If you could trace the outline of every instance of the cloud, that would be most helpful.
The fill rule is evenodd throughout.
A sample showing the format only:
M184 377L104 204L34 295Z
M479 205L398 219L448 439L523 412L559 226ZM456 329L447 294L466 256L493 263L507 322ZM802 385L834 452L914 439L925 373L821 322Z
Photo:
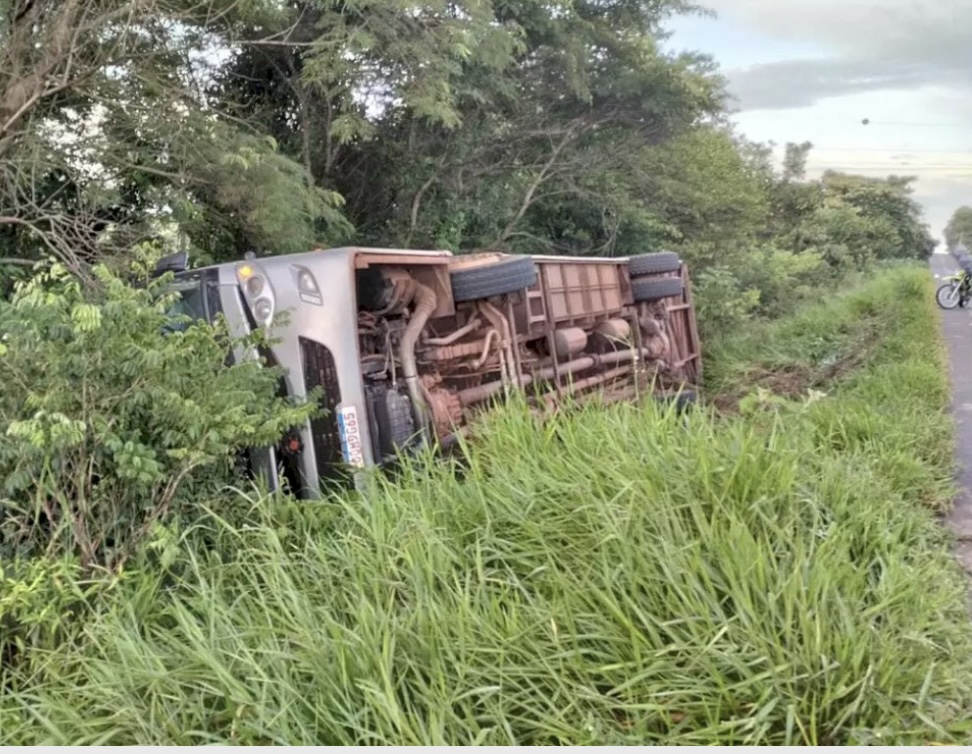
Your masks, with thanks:
M796 60L762 64L727 72L730 92L742 109L788 109L812 106L823 98L849 95L878 90L916 89L928 84L931 78L925 66L908 62L890 63L864 59L838 59L825 60Z
M812 58L799 58L759 64L727 71L731 91L742 109L786 109L810 106L825 98L883 90L915 90L932 85L972 93L972 0L883 0L879 3L862 0L710 0L710 6L724 20L747 27L773 39L817 46L825 54Z

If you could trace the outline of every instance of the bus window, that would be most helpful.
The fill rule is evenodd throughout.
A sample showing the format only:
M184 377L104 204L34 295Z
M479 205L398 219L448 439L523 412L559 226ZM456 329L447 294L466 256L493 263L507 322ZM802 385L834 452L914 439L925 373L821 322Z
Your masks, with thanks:
M189 323L182 321L174 321L178 317L187 316L196 321L207 321L205 302L202 287L202 283L198 278L194 280L179 281L168 290L178 292L179 296L165 313L172 319L166 328L166 332L182 331L186 329Z

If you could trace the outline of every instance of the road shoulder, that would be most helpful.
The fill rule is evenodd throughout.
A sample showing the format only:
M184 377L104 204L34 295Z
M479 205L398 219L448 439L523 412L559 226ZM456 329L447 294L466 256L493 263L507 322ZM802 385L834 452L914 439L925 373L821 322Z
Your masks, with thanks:
M960 489L946 521L956 537L956 555L966 572L972 575L972 311L964 310L942 311L942 325L949 356L952 397L952 412L956 422L956 458L958 466L957 481ZM932 272L940 278L958 269L951 257L937 255L931 259Z

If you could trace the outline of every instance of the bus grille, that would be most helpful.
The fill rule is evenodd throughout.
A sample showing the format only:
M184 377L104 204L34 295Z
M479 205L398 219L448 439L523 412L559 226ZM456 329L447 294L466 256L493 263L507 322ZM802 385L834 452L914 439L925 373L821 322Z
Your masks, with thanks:
M341 400L341 395L334 358L329 349L319 343L303 338L299 338L303 367L304 382L308 392L316 388L321 388L319 403L325 413L311 420L311 430L318 473L321 478L335 478L340 476L340 466L344 462L338 422L337 410Z

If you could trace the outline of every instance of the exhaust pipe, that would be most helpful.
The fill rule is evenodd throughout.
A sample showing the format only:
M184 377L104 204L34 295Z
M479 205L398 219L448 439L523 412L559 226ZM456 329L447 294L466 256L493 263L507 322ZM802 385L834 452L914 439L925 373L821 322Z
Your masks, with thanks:
M414 288L410 300L415 303L415 309L401 339L399 356L406 388L413 405L414 420L422 428L423 434L427 434L429 410L424 398L419 379L415 349L421 334L430 317L437 305L437 298L433 290L413 279Z

